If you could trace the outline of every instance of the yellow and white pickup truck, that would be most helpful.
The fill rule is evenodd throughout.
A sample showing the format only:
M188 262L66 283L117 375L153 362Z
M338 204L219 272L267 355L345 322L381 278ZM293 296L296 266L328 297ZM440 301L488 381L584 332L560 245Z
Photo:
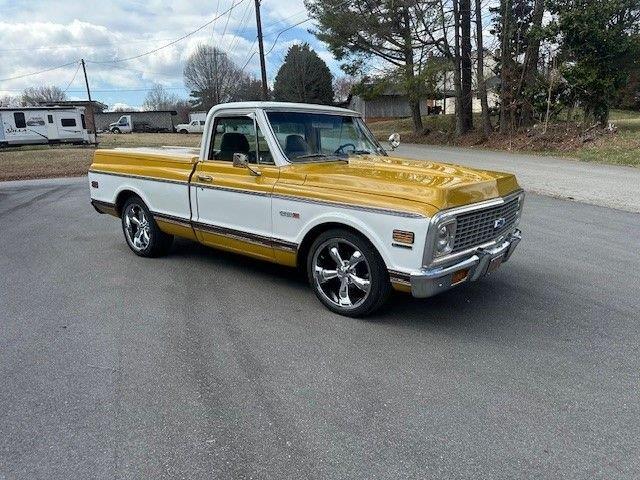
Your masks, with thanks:
M97 211L120 217L125 238L133 253L148 258L168 253L174 236L187 238L205 245L304 270L318 299L332 311L349 316L363 316L381 306L392 289L410 292L416 297L429 297L457 285L477 280L507 261L522 238L518 226L525 196L513 175L427 161L409 160L390 156L375 139L357 112L326 106L269 102L219 104L208 113L200 150L175 147L97 150L89 172L91 202ZM398 135L391 135L390 144L397 147Z

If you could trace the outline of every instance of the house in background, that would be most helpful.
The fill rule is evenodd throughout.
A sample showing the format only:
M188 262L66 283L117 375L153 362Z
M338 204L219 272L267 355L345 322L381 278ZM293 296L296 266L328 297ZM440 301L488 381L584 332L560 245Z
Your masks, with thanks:
M350 97L347 108L360 112L366 120L370 120L411 117L411 113L407 95L400 88L391 86L385 89L374 97L368 98L358 95L354 95ZM433 98L421 100L420 105L421 115L444 113L449 114L455 114L456 108L456 101L454 83L454 73L451 69L439 74L436 83L436 90L440 93L439 98ZM497 107L499 98L498 92L500 81L494 72L496 65L496 56L489 51L485 49L484 64L484 75L487 86L489 108ZM477 52L473 52L472 57L472 78L473 100L473 113L481 113L481 103L477 93Z

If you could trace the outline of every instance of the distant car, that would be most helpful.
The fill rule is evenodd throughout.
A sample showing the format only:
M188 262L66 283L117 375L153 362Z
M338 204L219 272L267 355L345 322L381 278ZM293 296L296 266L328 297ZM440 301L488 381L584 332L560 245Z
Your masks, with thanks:
M203 120L194 120L189 123L181 124L176 125L176 131L181 134L196 133L203 133L204 129L205 121Z

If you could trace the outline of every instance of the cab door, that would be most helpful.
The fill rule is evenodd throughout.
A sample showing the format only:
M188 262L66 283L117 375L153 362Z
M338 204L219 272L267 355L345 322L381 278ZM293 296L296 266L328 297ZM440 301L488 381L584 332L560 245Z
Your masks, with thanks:
M211 144L207 159L199 162L192 178L192 200L195 196L194 225L199 241L207 245L267 260L273 260L271 202L272 191L279 175L279 170L270 159L271 155L261 147L265 143L259 141L261 134L252 114L248 115L226 115L216 118L214 123ZM233 156L236 152L249 156L249 166L233 166Z

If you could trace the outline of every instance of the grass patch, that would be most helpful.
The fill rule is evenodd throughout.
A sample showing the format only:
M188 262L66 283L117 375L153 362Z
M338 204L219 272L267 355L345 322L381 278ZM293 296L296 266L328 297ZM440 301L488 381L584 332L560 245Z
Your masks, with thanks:
M91 165L95 148L85 146L79 147L61 146L35 145L16 148L0 149L0 181L26 179L47 178L85 175ZM99 136L99 148L146 147L155 147L169 145L176 146L199 147L201 135L132 133L119 135L111 134L104 134Z
M534 153L542 155L553 155L574 157L581 160L620 165L640 167L640 112L613 110L611 114L611 122L615 124L617 130L614 134L598 131L585 132L585 128L570 123L558 123L551 125L545 134L539 127L527 132L521 132L508 136L495 134L486 139L478 130L461 137L455 136L455 116L449 115L422 117L427 134L417 134L413 132L413 125L410 118L372 122L368 125L379 140L385 142L391 132L397 132L401 135L403 142L428 144L486 148L491 149ZM477 115L474 120L476 127L481 122Z

